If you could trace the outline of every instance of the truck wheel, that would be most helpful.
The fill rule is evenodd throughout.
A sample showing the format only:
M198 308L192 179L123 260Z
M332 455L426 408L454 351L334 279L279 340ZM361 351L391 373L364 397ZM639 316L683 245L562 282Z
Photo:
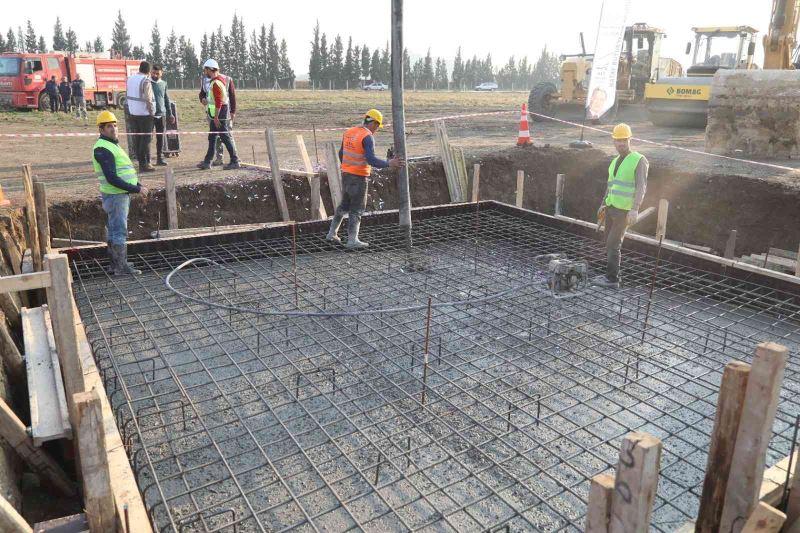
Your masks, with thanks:
M542 82L534 86L529 95L528 108L531 112L550 117L554 116L554 107L553 97L558 93L558 89L554 82ZM536 115L532 115L533 121L541 121L545 118Z
M126 105L126 96L123 94L118 97L117 102L117 107L120 109L125 109Z
M38 109L41 111L50 111L50 96L46 92L42 92L39 96L38 101Z

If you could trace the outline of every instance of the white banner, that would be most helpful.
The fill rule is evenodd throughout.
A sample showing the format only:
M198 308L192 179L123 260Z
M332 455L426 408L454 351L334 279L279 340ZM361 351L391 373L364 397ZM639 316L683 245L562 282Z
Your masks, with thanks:
M601 15L592 65L586 108L587 118L594 120L603 116L615 104L618 67L623 45L626 22L631 0L605 0L601 9Z

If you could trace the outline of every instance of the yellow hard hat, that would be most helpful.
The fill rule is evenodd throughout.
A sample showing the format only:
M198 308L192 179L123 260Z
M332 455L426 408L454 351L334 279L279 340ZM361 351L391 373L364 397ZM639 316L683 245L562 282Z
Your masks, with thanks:
M107 110L104 110L97 116L96 123L98 126L102 124L114 122L114 123L118 122L116 116L111 112Z
M365 119L369 119L373 120L378 123L379 127L382 128L383 126L383 115L379 110L375 109L371 109L365 113Z
M632 136L632 131L629 125L624 123L620 123L613 128L612 135L613 140L619 140L630 139Z

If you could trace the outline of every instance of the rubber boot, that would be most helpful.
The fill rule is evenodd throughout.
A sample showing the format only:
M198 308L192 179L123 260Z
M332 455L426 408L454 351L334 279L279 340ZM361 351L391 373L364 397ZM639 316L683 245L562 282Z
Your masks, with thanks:
M607 276L603 275L602 276L598 276L592 281L591 285L601 287L615 289L619 289L620 285L619 281L615 281L609 280Z
M338 235L338 232L343 220L343 215L335 214L331 221L331 225L328 233L326 237L327 241L336 243L341 245L341 240Z
M109 266L107 270L109 274L114 274L116 267L117 259L116 254L116 250L111 241L107 241L107 252L109 259Z
M348 249L362 249L367 248L370 244L359 240L358 236L359 234L361 219L358 217L350 216L348 223L348 240L346 245Z
M115 275L137 275L142 274L140 270L133 268L133 266L127 262L127 245L113 245L115 249L115 253L117 260L115 264Z

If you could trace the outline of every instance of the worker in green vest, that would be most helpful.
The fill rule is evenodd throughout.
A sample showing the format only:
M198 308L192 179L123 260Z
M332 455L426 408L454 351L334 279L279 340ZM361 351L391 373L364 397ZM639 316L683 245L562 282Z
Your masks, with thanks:
M634 224L638 218L639 209L645 196L649 164L644 155L631 150L630 141L632 137L631 128L622 122L613 128L612 137L618 156L613 159L609 167L606 193L598 212L598 221L605 221L605 232L607 255L606 275L596 278L593 284L602 287L619 288L620 282L621 247L627 227Z
M111 272L116 275L142 274L127 261L127 221L130 203L130 194L141 194L145 198L149 190L140 183L133 165L126 151L119 146L117 120L114 114L108 111L101 111L96 120L100 135L93 148L93 163L95 174L99 181L103 209L107 214L107 241Z

